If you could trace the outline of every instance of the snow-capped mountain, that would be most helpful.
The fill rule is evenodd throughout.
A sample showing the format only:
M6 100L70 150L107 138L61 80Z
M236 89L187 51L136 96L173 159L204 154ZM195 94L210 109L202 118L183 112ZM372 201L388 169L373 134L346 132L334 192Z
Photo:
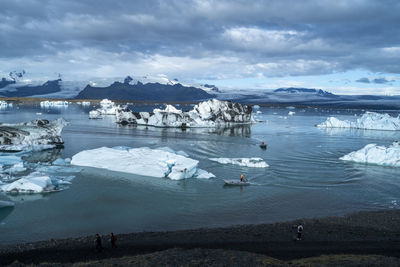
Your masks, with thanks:
M193 101L213 98L213 95L199 88L191 86L185 86L174 80L175 81L168 80L167 83L153 82L144 83L140 81L136 81L131 76L127 76L122 82L116 81L110 85L103 87L93 86L89 84L74 98L81 99L102 99L106 98L114 100L139 100L146 101Z

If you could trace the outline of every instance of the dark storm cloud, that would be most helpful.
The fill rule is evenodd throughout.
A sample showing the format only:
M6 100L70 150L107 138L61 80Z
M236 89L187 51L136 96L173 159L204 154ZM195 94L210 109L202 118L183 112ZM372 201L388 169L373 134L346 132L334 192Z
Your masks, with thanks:
M307 1L200 1L123 1L73 0L65 1L35 0L5 0L0 3L0 59L25 59L47 57L83 48L108 53L129 53L129 61L137 53L150 56L159 55L170 57L185 57L193 59L224 57L229 58L236 58L239 63L251 66L248 71L268 73L270 69L278 69L282 66L288 67L284 75L308 75L355 69L363 69L379 72L387 72L400 73L400 26L400 1L323 1L319 0Z
M372 80L373 83L380 84L385 84L390 82L392 82L384 78L376 78Z
M364 77L362 78L361 78L357 80L356 81L356 82L365 83L370 83L370 80L368 78Z
M394 82L394 80L388 80L385 78L375 78L370 80L369 78L364 77L362 78L361 78L357 80L356 81L356 82L365 83L371 83L380 84L384 84L392 82Z

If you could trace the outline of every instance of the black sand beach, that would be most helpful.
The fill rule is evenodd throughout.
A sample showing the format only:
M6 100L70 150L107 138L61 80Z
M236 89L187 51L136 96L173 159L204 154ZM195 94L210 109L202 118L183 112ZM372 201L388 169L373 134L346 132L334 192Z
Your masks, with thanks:
M117 248L111 250L108 235L102 236L104 251L96 252L94 244L94 236L57 240L52 240L0 247L0 265L6 265L14 263L34 264L45 263L52 263L69 264L81 262L93 264L115 264L119 265L136 264L151 264L151 259L156 263L161 263L165 260L169 261L171 266L182 264L192 265L197 263L203 265L219 265L219 262L228 264L230 258L239 265L263 265L270 261L276 265L283 264L300 259L325 255L349 254L358 255L369 255L369 263L386 261L386 265L400 265L400 210L382 210L384 211L360 212L340 217L330 217L314 219L302 219L294 221L270 224L232 226L228 228L200 229L166 232L146 232L117 235ZM303 240L293 241L292 225L302 221L304 228ZM342 259L346 256L338 257L328 256L324 258L330 261ZM365 259L358 256L350 256L358 260ZM207 263L207 257L213 262Z

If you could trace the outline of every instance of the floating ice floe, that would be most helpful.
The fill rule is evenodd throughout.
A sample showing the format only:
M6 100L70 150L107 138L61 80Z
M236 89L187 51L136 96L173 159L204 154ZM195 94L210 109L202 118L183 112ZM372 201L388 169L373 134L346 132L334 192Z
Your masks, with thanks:
M76 104L84 106L90 106L91 104L91 102L87 101L81 101L83 102L78 101L77 103L76 101Z
M102 119L103 117L103 115L115 115L117 110L118 106L116 106L114 102L110 100L106 99L102 99L104 100L100 101L100 108L93 110L89 112L89 118L92 119Z
M102 147L96 149L81 151L72 157L71 164L75 165L106 169L109 170L146 176L161 177L166 177L174 180L178 180L188 178L207 178L216 177L211 173L198 169L198 161L175 153L170 152L165 149L151 149L147 147L138 148L116 147L114 148Z
M136 113L127 108L119 108L116 113L117 123L124 124L130 124L147 125L159 127L180 127L184 128L197 127L213 127L221 125L248 124L254 122L252 115L252 110L251 106L234 103L227 101L221 101L214 99L202 102L194 106L192 110L185 112L178 110L173 106L167 105L164 110L154 108L153 113L145 112Z
M42 108L55 107L68 107L69 103L68 101L49 101L45 100L47 101L42 101L41 100L40 105Z
M388 147L383 146L379 146L375 144L368 144L363 148L357 151L352 152L340 158L341 160L357 162L358 163L375 164L380 165L400 167L400 143L396 141Z
M11 103L6 102L8 101L0 100L0 101L0 109L4 109L8 107L12 107L14 105Z
M50 149L63 144L63 141L61 137L61 131L68 123L62 118L53 121L43 120L35 120L26 123L8 124L0 124L0 151L10 151L35 150Z
M260 109L260 106L258 105L253 105L253 109L256 110L256 109Z
M81 168L74 167L69 164L70 159L58 159L50 163L30 163L21 161L17 163L17 159L12 159L11 156L0 156L0 158L5 166L13 164L10 168L6 168L0 172L0 191L16 194L26 194L41 193L59 191L66 188L66 185L71 184L71 181L76 177L70 174L75 174L81 171ZM23 171L30 171L30 174L23 176L18 176L18 173Z
M293 116L296 112L293 111L289 111L288 114L289 116Z
M373 112L366 112L359 118L356 121L340 120L334 117L329 117L326 121L322 123L317 125L317 127L326 128L355 128L359 129L380 130L391 130L393 131L400 130L400 117L393 117L388 114L385 114Z
M0 190L4 192L11 193L38 193L51 192L57 189L53 184L49 176L38 173L33 173L28 175L13 182L5 185L0 186Z
M218 162L222 164L230 164L248 167L252 167L263 168L269 167L269 165L261 158L254 157L252 158L208 158L212 161Z

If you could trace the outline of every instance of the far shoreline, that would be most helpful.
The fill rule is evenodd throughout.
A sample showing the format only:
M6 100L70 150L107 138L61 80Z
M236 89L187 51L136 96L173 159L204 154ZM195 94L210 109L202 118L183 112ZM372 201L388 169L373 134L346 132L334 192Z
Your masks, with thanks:
M352 213L345 216L304 219L266 224L248 225L241 225L219 228L207 228L162 232L142 232L122 234L118 234L117 249L112 250L109 246L108 236L102 236L104 249L102 253L96 252L94 245L94 235L82 237L43 241L5 246L0 246L0 265L10 264L15 261L25 263L56 262L69 263L145 254L174 248L191 249L219 249L250 252L266 255L283 260L289 260L323 255L340 254L375 255L380 255L400 258L400 209L388 209L390 210L363 211ZM293 241L293 225L301 221L304 226L304 238L300 241Z
M222 101L230 101L236 103L246 104L252 106L257 105L266 108L284 108L293 107L297 109L313 108L343 110L355 110L366 109L380 111L390 111L399 110L399 107L394 105L381 105L373 103L369 104L343 103L339 104L333 103L313 103L291 102L259 102L249 101L245 99L218 99ZM33 97L0 97L0 101L10 101L17 104L27 105L38 104L42 101L66 101L74 103L86 101L99 105L99 104L102 99L86 99L64 98ZM201 100L185 101L143 100L133 100L115 99L107 98L117 104L125 104L129 103L141 105L161 105L166 104L193 105L210 99Z

